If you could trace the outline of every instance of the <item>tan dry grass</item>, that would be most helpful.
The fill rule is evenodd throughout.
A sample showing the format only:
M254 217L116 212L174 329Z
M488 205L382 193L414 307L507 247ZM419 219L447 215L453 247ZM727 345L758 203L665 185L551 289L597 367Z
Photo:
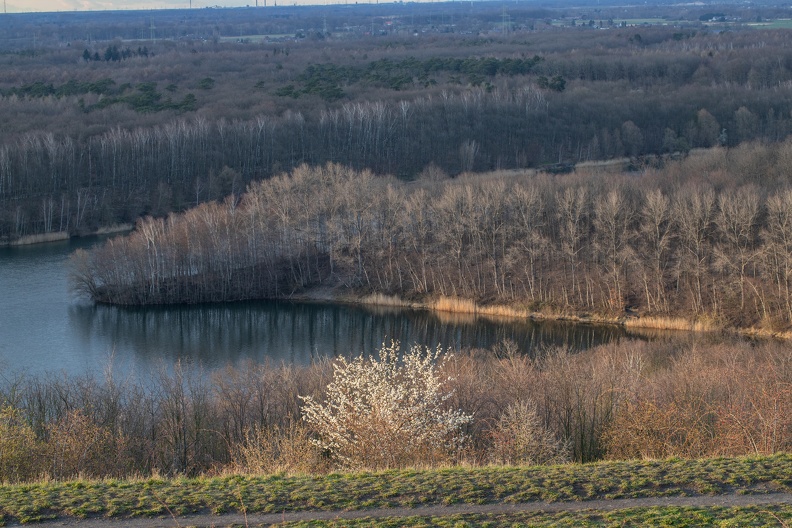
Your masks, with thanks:
M475 302L469 299L458 298L441 296L435 300L428 303L428 307L434 310L441 311L459 313L468 313L473 314L477 313L477 306Z
M446 297L441 297L428 303L427 307L437 311L450 312L513 318L526 318L530 315L526 310L504 305L480 305L469 299Z
M481 305L470 299L442 296L422 302L411 302L394 295L388 295L380 293L374 293L360 297L352 297L337 299L343 302L357 303L365 305L400 308L426 309L434 311L441 320L451 323L460 323L473 322L475 318L482 316L495 319L525 319L529 318L600 324L620 324L632 331L651 330L694 332L710 332L723 330L722 325L712 318L703 317L693 320L681 317L663 316L644 316L634 319L628 319L600 314L592 314L582 315L544 309L539 312L533 312L524 308L504 305ZM762 337L773 337L781 339L792 339L792 331L772 331L755 328L738 330L740 334ZM320 297L310 295L306 297L315 299Z
M6 245L13 246L21 246L52 242L68 240L69 238L69 233L65 231L55 232L23 236L18 239L11 241Z
M361 297L358 302L365 305L371 305L395 307L409 307L413 305L397 296L393 296L380 293L375 293Z
M647 328L663 330L676 330L700 332L705 332L718 330L719 326L713 321L709 319L703 319L691 320L678 317L652 316L644 316L637 319L628 319L623 322L624 326L630 328Z

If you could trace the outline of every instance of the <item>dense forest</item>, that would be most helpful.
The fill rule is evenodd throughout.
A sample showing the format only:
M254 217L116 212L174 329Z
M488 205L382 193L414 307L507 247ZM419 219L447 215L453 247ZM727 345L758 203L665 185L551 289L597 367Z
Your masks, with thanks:
M769 147L749 143L739 148L702 151L659 169L615 174L597 166L565 175L505 173L446 178L437 167L410 184L333 164L317 168L305 166L250 186L245 193L200 205L180 214L141 220L133 233L75 257L76 286L96 301L120 304L191 303L290 296L320 286L413 299L462 298L485 304L503 304L551 314L595 313L618 317L629 315L679 316L731 327L763 327L767 330L787 330L792 322L792 230L792 188L788 185L792 142Z
M0 242L45 232L86 233L108 224L132 222L144 215L158 216L244 191L246 186L307 163L315 166L331 162L410 180L433 166L451 175L477 171L534 168L562 171L579 162L631 157L639 167L646 159L702 147L733 147L745 141L780 142L792 131L792 37L784 30L759 29L742 22L759 16L731 10L716 27L701 22L709 16L705 11L687 11L672 25L619 23L619 17L640 14L623 9L611 12L580 8L566 13L515 8L509 11L494 5L467 15L460 5L390 13L374 6L339 13L312 11L306 20L286 11L250 11L250 20L285 20L296 33L246 38L242 29L214 23L214 39L190 31L170 38L124 40L122 28L88 38L0 53L0 120ZM12 32L24 19L6 19L2 28ZM208 13L190 16L208 28ZM275 31L261 26L249 31Z

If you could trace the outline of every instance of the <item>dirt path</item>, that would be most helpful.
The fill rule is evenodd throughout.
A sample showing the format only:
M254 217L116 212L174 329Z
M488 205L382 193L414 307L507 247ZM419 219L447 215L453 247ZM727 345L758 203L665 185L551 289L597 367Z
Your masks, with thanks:
M84 519L64 518L33 525L48 528L55 526L72 526L82 528L149 528L166 527L175 528L188 527L249 526L265 525L290 521L331 520L419 516L441 516L463 514L500 514L514 512L559 512L566 511L599 510L603 511L642 507L671 506L707 507L716 506L730 507L755 505L792 504L792 493L771 493L754 495L728 494L712 496L672 497L660 497L547 503L543 502L511 503L498 503L481 505L467 504L426 506L413 508L402 507L347 511L313 511L261 514L251 514L246 517L241 514L225 514L221 515L201 514L174 517L109 519L101 518ZM9 523L5 526L32 526Z

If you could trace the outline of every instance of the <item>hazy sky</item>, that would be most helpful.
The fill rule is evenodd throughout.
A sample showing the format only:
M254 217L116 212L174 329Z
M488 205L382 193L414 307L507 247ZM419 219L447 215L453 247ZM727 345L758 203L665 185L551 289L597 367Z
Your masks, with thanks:
M176 9L189 7L189 0L139 0L132 2L121 0L4 0L7 13L30 12L73 11L131 9L147 10L152 9ZM192 0L192 8L201 8L209 6L240 7L247 5L255 5L255 0ZM342 0L278 0L278 5L290 5L294 4L303 5L332 4L346 3ZM360 3L375 3L377 0L356 0ZM266 0L269 5L273 4L275 0ZM263 0L259 0L259 4L263 6Z

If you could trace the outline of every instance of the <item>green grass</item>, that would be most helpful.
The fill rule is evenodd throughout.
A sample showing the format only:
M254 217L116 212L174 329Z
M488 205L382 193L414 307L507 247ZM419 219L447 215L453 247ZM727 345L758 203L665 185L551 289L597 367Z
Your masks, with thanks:
M273 38L294 37L294 33L289 34L257 34L234 36L226 36L218 37L218 40L222 42L235 42L242 41L250 43L261 43Z
M748 26L753 27L764 29L788 29L792 28L792 19L778 19L772 21L752 23L747 24Z
M624 19L614 19L614 22L617 23L625 22L631 26L644 24L661 25L672 25L681 23L677 19L677 21L660 18L628 18Z
M314 510L335 510L442 504L482 504L500 502L557 501L734 493L792 492L792 455L776 455L769 457L723 458L688 461L684 460L609 462L542 467L524 467L453 468L438 470L404 470L373 473L333 474L318 477L277 475L135 480L79 481L0 486L0 514L5 521L30 522L61 517L116 517L165 515L210 512L280 512ZM702 515L722 515L714 509L704 509ZM424 519L414 525L438 525ZM668 507L661 515L672 515ZM459 522L477 522L463 519Z
M555 513L533 512L518 512L499 514L454 515L438 517L412 517L347 520L282 523L276 526L287 528L318 527L359 527L375 525L379 527L447 527L451 528L474 527L507 527L512 528L521 526L542 527L703 527L711 526L725 527L779 527L792 521L792 505L762 507L722 507L702 508L680 507L656 508L631 508L606 512L569 512Z

